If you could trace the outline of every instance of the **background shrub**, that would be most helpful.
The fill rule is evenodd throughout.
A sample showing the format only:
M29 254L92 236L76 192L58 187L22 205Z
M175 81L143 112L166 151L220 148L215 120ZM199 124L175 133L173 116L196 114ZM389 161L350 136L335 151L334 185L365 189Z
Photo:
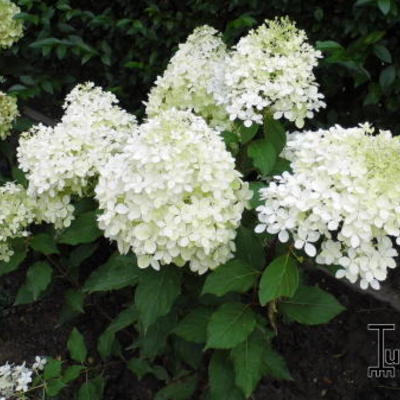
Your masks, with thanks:
M368 120L380 127L396 129L399 124L395 114L400 105L399 52L399 37L396 32L400 18L398 3L394 0L321 1L317 0L272 0L267 2L260 0L207 1L191 0L182 2L166 0L162 1L85 1L61 0L51 3L35 0L17 0L23 11L20 16L24 21L27 30L24 38L0 58L0 67L8 79L7 85L26 102L47 113L56 113L64 96L76 82L91 80L114 91L128 110L143 115L143 101L156 76L162 72L178 43L183 41L196 25L207 23L224 32L227 43L234 43L239 36L250 28L259 24L266 18L288 15L309 34L311 42L324 51L325 57L317 71L318 79L327 98L328 112L317 115L317 121L323 124L339 123L349 125Z

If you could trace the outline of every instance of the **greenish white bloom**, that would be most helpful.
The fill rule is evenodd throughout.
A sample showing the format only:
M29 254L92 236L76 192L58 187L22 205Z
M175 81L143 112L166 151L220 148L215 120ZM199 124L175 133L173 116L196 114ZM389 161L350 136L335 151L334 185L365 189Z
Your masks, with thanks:
M9 135L14 121L19 114L17 106L17 102L16 98L8 95L0 91L0 139L3 140Z
M171 59L163 75L158 77L146 103L146 112L149 117L154 117L164 110L171 108L182 110L191 110L197 115L201 116L208 122L210 126L219 130L229 129L231 125L228 115L223 106L217 104L218 99L225 99L226 95L224 87L224 72L229 58L226 46L223 41L220 34L212 27L205 25L195 29L185 43L179 45L179 49Z
M221 137L201 118L188 111L170 109L141 125L137 136L131 137L123 153L115 156L101 169L96 195L102 213L97 220L106 237L116 241L120 252L127 253L130 249L136 254L140 268L151 266L156 270L162 265L174 263L180 266L189 263L191 270L201 273L214 269L231 258L235 249L234 241L243 211L251 194L247 183L243 182L240 173L236 171L233 157L227 150Z
M121 151L129 137L136 132L137 125L136 118L117 106L118 100L112 93L106 92L92 83L86 83L75 87L67 97L64 106L65 112L60 123L53 127L47 127L41 124L22 134L17 152L19 166L26 173L29 183L28 192L43 204L42 217L44 221L54 223L57 227L68 226L72 220L73 208L69 203L71 196L81 196L91 193L96 182L99 168L106 163L111 156Z
M23 35L23 25L21 20L14 19L15 15L21 12L20 8L15 4L8 0L0 0L0 48L9 48L12 44L20 39Z
M9 182L0 187L0 260L8 262L13 253L10 243L12 239L24 237L29 234L28 229L29 225L35 221L36 217L36 202L30 197L22 186L11 182Z
M400 139L392 136L389 131L381 131L373 136L374 129L369 125L365 124L354 128L347 129L337 126L324 130L289 135L287 148L283 154L290 160L293 173L286 172L277 178L266 188L261 190L261 196L265 201L265 205L258 207L260 224L255 228L257 232L267 231L272 234L278 234L280 241L285 242L292 236L295 247L304 250L311 257L317 256L316 261L321 264L336 265L340 267L336 274L338 278L345 277L354 283L358 280L363 290L369 286L379 289L379 282L387 278L387 269L396 267L395 257L398 253L394 246L394 240L400 245L400 167L398 162L400 155Z
M308 44L306 34L286 18L267 21L255 30L251 30L248 35L242 38L234 48L225 73L225 80L228 96L225 101L227 110L232 120L238 119L243 120L245 125L250 127L252 123L262 124L263 119L263 112L270 112L275 119L284 118L295 123L297 127L303 127L305 118L312 118L315 112L325 105L322 100L323 95L319 93L313 70L322 54Z

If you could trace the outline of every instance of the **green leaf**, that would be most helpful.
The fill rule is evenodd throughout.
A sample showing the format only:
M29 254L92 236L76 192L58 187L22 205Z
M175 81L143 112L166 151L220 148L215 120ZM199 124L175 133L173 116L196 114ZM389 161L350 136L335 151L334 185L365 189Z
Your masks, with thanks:
M173 337L171 341L173 349L174 359L179 362L183 362L191 367L195 370L198 370L202 365L202 361L204 353L203 348L204 343L201 344L187 341L179 337Z
M339 42L328 40L330 41L317 41L316 44L316 49L320 50L321 51L328 51L343 50L343 46L338 43Z
M261 270L265 264L265 255L263 246L259 235L257 235L251 230L243 226L240 226L237 232L236 243L236 257L248 263L257 270Z
M97 345L97 349L102 359L105 360L112 354L114 344L115 344L116 337L115 333L111 331L105 330L98 338Z
M277 159L277 153L273 144L265 139L261 139L253 141L249 145L247 151L248 155L253 161L253 165L264 175L268 175L272 170L274 166Z
M262 205L264 202L260 199L260 195L259 190L266 187L265 183L259 182L251 182L249 183L250 189L253 193L253 197L250 201L250 205L251 209L254 209L260 205Z
M136 258L131 255L123 255L113 254L106 263L94 270L84 284L84 291L91 293L101 291L107 291L120 289L129 286L134 286L137 282L142 271L137 267Z
M68 263L70 267L75 268L79 266L87 259L92 256L97 249L98 247L98 243L92 243L90 244L85 244L78 247L71 251L70 255L69 256Z
M130 305L129 307L121 311L118 315L110 324L107 329L107 330L115 333L120 331L125 328L131 325L137 320L138 316L138 314L135 305Z
M259 127L258 124L253 123L250 127L245 127L243 123L241 122L239 123L238 124L238 128L237 128L241 141L242 144L249 142L257 133Z
M223 304L211 316L207 329L207 348L225 349L229 349L234 347L245 340L255 328L256 323L255 314L247 305L236 302Z
M392 85L395 80L396 76L396 67L393 65L391 65L382 70L383 71L380 73L379 80L380 85L383 89L387 88Z
M186 377L177 382L172 383L159 390L154 397L154 400L191 400L194 393L197 387L198 379L197 375L193 375Z
M135 306L130 306L130 307L122 311L111 323L104 332L100 336L98 340L97 348L99 353L104 360L111 355L115 338L116 333L127 327L132 324L137 320L137 312Z
M98 376L92 380L89 381L82 384L79 390L78 395L78 400L102 400L103 398L104 384L104 379L100 376Z
M278 157L277 161L274 166L273 170L272 170L270 175L272 176L279 175L286 171L291 172L291 163L289 160L279 157Z
M176 317L175 313L171 313L166 316L160 318L146 330L140 333L142 334L135 343L135 348L139 345L141 352L141 356L145 357L149 359L153 359L164 351L166 346L168 337L172 331L176 326Z
M381 11L384 15L387 15L389 12L391 8L391 0L378 0L378 6Z
M170 267L166 268L162 268L160 272L149 269L145 270L141 276L135 294L135 303L139 312L141 322L145 330L157 320L158 318L167 314L181 291L181 272L177 268Z
M62 363L62 361L55 359L49 359L51 360L47 360L47 362L45 365L44 371L43 373L43 377L47 380L60 377L61 373Z
M390 51L384 45L376 44L375 44L373 48L374 54L382 61L387 63L391 63L392 61L392 57Z
M43 39L35 41L29 44L29 47L34 48L42 48L42 47L58 45L58 44L62 43L62 41L56 38L45 38L47 39Z
M50 265L46 262L37 262L28 268L26 282L27 288L32 294L35 301L38 299L40 294L47 288L50 283L52 279L53 270Z
M51 397L55 396L67 385L60 379L55 379L49 381L46 386L46 394Z
M264 369L263 367L265 351L268 345L262 335L256 331L232 350L231 353L231 359L232 357L236 377L235 379L236 385L242 389L247 399L250 396L263 376Z
M65 296L65 303L73 310L79 313L83 313L84 309L83 305L84 303L85 295L82 291L78 290L70 289L66 291Z
M269 346L267 346L264 352L263 367L263 375L267 375L271 376L276 379L283 380L293 380L291 375L287 368L285 360L281 355L276 352Z
M372 44L378 42L384 36L386 32L384 31L373 31L364 38L363 40L365 44Z
M63 374L62 379L62 381L66 384L67 384L75 380L79 377L81 373L84 368L84 366L80 365L73 365L69 367L68 367Z
M152 373L152 368L149 362L146 360L139 358L133 358L127 362L127 366L129 370L141 380L146 374Z
M202 294L210 293L218 296L222 296L230 292L235 292L244 293L253 286L260 272L249 265L249 264L244 261L234 259L219 267L208 275L205 282L202 290Z
M260 302L263 306L270 301L280 297L292 297L295 293L299 284L299 273L296 261L288 253L275 259L268 265L261 277L259 289L259 298Z
M45 255L55 254L59 254L59 251L55 242L53 238L50 234L46 233L40 233L32 237L30 244L31 248L38 252L39 252Z
M67 343L67 347L71 356L72 359L78 362L83 363L85 360L87 356L87 351L83 336L82 335L77 329L78 328L73 328L73 329L70 335Z
M264 118L264 133L265 139L273 145L277 156L279 155L285 147L287 138L286 137L286 132L282 124L277 120L273 118L273 116L268 114Z
M33 294L32 293L28 287L26 283L20 287L16 296L14 304L15 306L17 305L28 304L34 302Z
M96 216L96 212L92 211L80 215L72 222L71 226L66 229L61 235L58 240L59 243L74 245L94 242L98 238L103 234L97 226Z
M192 311L181 320L173 331L176 335L181 337L188 341L198 343L205 343L207 338L207 325L213 311L209 308L205 307L198 307Z
M25 187L27 187L28 183L27 179L23 171L19 168L14 166L13 168L12 166L12 176L15 181Z
M215 351L212 356L208 367L210 390L210 400L244 400L244 397L241 391L235 386L235 376L232 364L225 353L221 351Z
M313 325L326 323L343 311L345 308L330 294L317 287L304 286L300 286L292 299L283 300L280 304L280 310L290 318L300 323L308 325Z
M13 246L14 254L10 258L9 262L0 261L0 277L4 275L14 271L18 269L18 268L25 259L27 255L27 250L25 244L23 240L17 240Z

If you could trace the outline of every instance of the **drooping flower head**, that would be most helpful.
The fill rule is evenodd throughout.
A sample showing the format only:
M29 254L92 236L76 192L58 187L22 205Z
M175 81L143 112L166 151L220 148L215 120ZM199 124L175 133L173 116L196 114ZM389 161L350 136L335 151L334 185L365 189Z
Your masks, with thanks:
M214 128L221 130L230 128L229 118L223 107L217 104L217 99L226 97L224 90L224 72L228 57L226 46L222 40L221 35L212 27L205 25L195 29L185 43L179 45L179 49L171 59L163 75L158 77L149 95L146 110L148 117L154 117L164 110L171 108L175 108L179 110L191 110L197 115L201 116Z
M126 142L127 138L136 132L137 125L135 117L117 106L118 100L112 93L106 92L90 83L76 86L67 97L64 105L65 113L60 123L53 127L39 125L22 135L17 152L20 167L27 175L29 182L28 190L31 195L42 197L44 204L48 203L49 207L43 210L43 220L54 223L58 226L67 225L71 222L73 208L63 208L63 204L68 204L71 196L76 195L80 196L91 192L96 182L99 168L107 162L110 156L121 151Z
M12 127L13 122L19 114L18 111L16 98L12 97L0 91L0 140L4 140L9 134Z
M244 121L245 125L249 126L253 123L261 124L263 119L263 112L270 112L276 120L282 118L295 122L297 127L303 127L305 118L312 118L315 112L325 104L320 100L324 97L318 92L318 85L315 80L313 70L322 54L308 44L306 34L286 18L268 21L241 39L235 47L226 69L225 80L228 95L226 108L232 120L237 118Z
M0 0L0 49L3 48L3 49L8 48L15 42L21 38L23 34L23 25L21 20L14 19L15 15L21 12L20 8L9 0Z
M36 202L28 196L26 190L20 185L10 182L0 187L0 260L8 262L13 253L13 251L10 245L10 240L26 236L29 234L28 229L29 225L35 221L36 215Z
M96 190L96 197L103 212L98 220L100 228L104 230L105 236L117 242L120 252L125 253L131 249L137 256L139 266L143 268L150 266L158 270L161 265L172 263L179 265L189 262L191 270L201 273L219 266L231 258L234 250L234 240L243 210L251 194L246 183L242 182L240 173L235 170L234 159L226 149L223 141L216 131L210 128L203 119L189 112L170 109L140 126L139 135L131 138L123 154L115 155L102 170Z
M261 190L261 195L266 204L258 208L260 224L255 228L259 232L266 230L270 233L279 235L280 241L284 242L292 238L296 248L303 249L311 257L317 256L316 261L321 264L336 265L340 267L336 274L338 278L345 277L354 283L359 280L361 288L379 288L379 281L386 279L387 269L396 267L394 257L398 254L393 244L394 240L400 245L400 168L398 161L400 154L400 140L387 131L379 131L378 135L373 135L374 130L367 123L354 128L347 129L337 126L324 130L289 135L287 148L283 154L291 161L292 173L285 173L277 178L266 188Z

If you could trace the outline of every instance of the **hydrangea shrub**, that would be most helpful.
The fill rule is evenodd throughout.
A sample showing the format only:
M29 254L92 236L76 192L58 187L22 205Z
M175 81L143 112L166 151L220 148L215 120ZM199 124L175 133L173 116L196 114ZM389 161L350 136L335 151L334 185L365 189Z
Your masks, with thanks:
M301 267L302 261L337 267L336 276L376 289L395 265L400 227L396 160L400 150L398 140L385 130L375 134L369 123L346 129L338 125L327 129L288 133L300 127L325 105L313 72L321 53L313 48L305 34L286 18L268 21L245 35L230 49L212 26L198 27L178 49L162 76L158 77L146 100L146 115L142 122L119 106L115 95L91 83L79 83L66 97L63 116L55 126L36 125L19 136L17 151L18 168L12 174L20 183L9 182L0 188L0 274L26 267L26 280L16 295L16 304L28 304L52 293L54 280L61 279L67 287L61 319L74 325L105 291L124 299L120 312L104 324L104 331L98 339L96 353L100 370L106 370L110 358L116 358L140 378L149 373L162 382L155 400L206 398L214 400L249 398L262 378L292 379L282 357L272 348L278 325L286 321L311 325L326 323L343 311L343 306L328 292L308 284ZM72 382L79 383L78 399L89 393L101 399L107 377L90 366L94 350L86 347L84 335L75 327L68 338L66 363L51 358L44 371L46 395L55 396ZM122 331L130 333L130 344L119 337Z

